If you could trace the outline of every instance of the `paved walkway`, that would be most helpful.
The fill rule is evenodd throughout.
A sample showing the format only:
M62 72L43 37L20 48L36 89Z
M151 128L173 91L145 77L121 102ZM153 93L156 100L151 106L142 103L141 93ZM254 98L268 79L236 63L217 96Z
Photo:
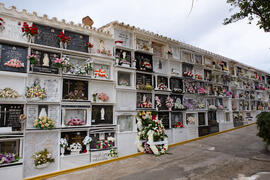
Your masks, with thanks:
M245 178L253 175L259 172L270 172L270 162L266 161L254 160L258 157L265 155L264 144L259 137L256 136L257 130L256 125L252 125L247 127L189 143L168 149L170 154L168 154L158 157L147 154L104 165L51 178L51 180L101 180L105 179L114 180L193 180L222 180L235 179L248 180L251 178ZM269 180L270 176L266 176L267 180ZM262 176L260 179L264 179Z

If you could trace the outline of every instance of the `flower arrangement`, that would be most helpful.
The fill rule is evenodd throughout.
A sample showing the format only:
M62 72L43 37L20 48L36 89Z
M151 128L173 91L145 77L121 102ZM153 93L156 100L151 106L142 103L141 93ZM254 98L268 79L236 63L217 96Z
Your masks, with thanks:
M12 59L4 63L5 66L16 68L23 68L24 67L24 63L21 63L23 62L17 59Z
M116 148L112 148L111 150L110 148L110 152L108 154L109 157L114 157L112 158L117 157L118 157L118 153Z
M185 81L184 84L185 82L184 86L185 84L185 89L187 93L191 93L191 94L195 93L195 84L196 83L192 82Z
M260 85L259 89L262 90L266 90L266 88L261 85Z
M85 97L83 90L79 89L80 90L76 89L75 90L68 93L69 94L64 97L67 99L76 100L80 99L81 100L87 100L87 97Z
M139 104L139 108L152 108L152 103L147 100Z
M221 110L225 109L224 108L224 106L222 105L218 105L218 107L217 108Z
M167 90L168 88L165 83L161 83L159 84L158 85L158 89L161 90Z
M105 93L101 92L102 93L98 93L98 99L99 99L104 102L108 101L109 99L109 98Z
M201 75L199 74L195 74L195 79L202 80L203 79Z
M26 95L25 93L26 98L38 98L43 99L47 97L45 88L41 88L39 84L36 82L30 87L26 87Z
M27 58L30 62L30 64L37 64L38 60L37 56L33 54L29 55L28 54Z
M158 96L155 96L155 98L156 108L160 108L161 106L161 102Z
M83 141L83 144L86 145L90 144L90 143L92 140L92 138L88 136L86 136Z
M173 92L178 93L182 93L182 89L180 88L173 88Z
M13 153L0 153L0 165L5 164L18 162L20 158L15 154Z
M68 121L67 125L71 126L84 125L85 125L85 121L79 118L72 118Z
M66 35L62 32L61 32L57 35L59 42L66 43L70 43L71 42L71 38L67 36L64 36Z
M123 43L123 41L118 40L114 42L116 43L114 44L118 45L122 45Z
M50 130L54 127L55 123L52 119L46 116L41 116L43 117L37 118L38 119L34 120L33 125L36 129L37 128L45 130Z
M191 77L192 79L193 75L191 72L187 71L183 73L184 77Z
M205 104L201 102L199 103L198 104L198 108L200 109L204 109L205 108Z
M195 124L195 117L191 116L188 116L187 119L188 124Z
M96 69L94 72L95 78L107 78L108 80L108 75L106 70L102 69Z
M174 105L173 99L172 99L169 95L166 100L166 105L169 111L170 110L171 110Z
M73 153L79 153L82 149L82 145L81 144L77 142L78 143L73 143L69 146L68 150L69 150Z
M211 110L217 110L217 107L214 105L209 105L208 109Z
M142 67L147 68L145 69L151 70L152 68L152 66L149 62L145 61L143 62L142 63Z
M85 71L89 71L93 69L93 61L91 59L87 59L84 64L83 66L84 66Z
M97 141L99 142L95 145L94 144L94 148L99 149L105 149L112 148L114 145L114 138L111 138L111 139L108 137L110 139L104 140Z
M200 86L197 90L198 94L204 95L208 93L207 92L204 88Z
M168 145L167 136L165 133L165 129L162 123L162 120L158 119L156 113L148 111L142 111L140 112L139 112L136 118L137 120L137 124L138 130L137 139L138 139L137 147L140 152L148 153L152 153L156 155L160 155L165 154L168 149ZM147 142L142 142L138 140L145 140Z
M124 86L129 86L129 84L128 80L124 79L120 79L119 81L119 85Z
M121 59L119 63L122 65L123 64L130 65L130 62L129 61L125 59Z
M5 89L0 89L0 98L18 98L19 96L18 92L10 88L3 88Z
M60 138L60 147L63 148L67 148L68 144L66 138Z
M226 91L226 96L229 97L232 95L232 91Z
M177 123L173 124L173 127L176 128L184 128L184 125L180 122L175 122Z
M65 63L65 59L63 58L57 58L54 60L53 61L55 64L57 68L61 68L64 67Z
M0 20L0 31L2 31L6 28L4 26L5 22L1 17Z
M101 49L97 49L97 53L105 55L110 56L112 55L110 50L106 50L104 47L103 49L99 50Z
M95 46L93 44L87 41L85 44L86 47L89 48L93 48Z
M171 56L173 55L171 48L170 50L169 48L167 54Z
M29 26L26 21L25 23L24 21L22 29L23 35L24 36L36 36L38 34L38 30L36 26L34 25L36 24L32 24L32 26Z
M53 163L54 162L54 158L52 158L52 154L46 149L42 150L44 151L40 151L36 153L32 156L34 160L34 163L35 167L40 167L38 166L44 165L49 163Z
M136 88L137 86L137 89L150 91L154 88L148 83L145 84L147 85L141 84L137 84Z

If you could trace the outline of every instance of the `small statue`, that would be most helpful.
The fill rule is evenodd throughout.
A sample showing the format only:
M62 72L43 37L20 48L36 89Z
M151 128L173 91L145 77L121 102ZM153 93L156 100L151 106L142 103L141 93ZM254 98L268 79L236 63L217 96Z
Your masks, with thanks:
M43 62L42 66L50 67L49 66L49 58L47 53L44 54Z
M101 114L101 120L105 120L105 116L104 118L105 114L105 112L104 108L101 108L101 112L100 110Z

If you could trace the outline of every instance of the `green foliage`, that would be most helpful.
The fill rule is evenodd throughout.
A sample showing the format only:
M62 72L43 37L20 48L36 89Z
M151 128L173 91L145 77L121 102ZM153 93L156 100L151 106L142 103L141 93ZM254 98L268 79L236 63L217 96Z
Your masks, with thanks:
M232 23L243 19L248 18L249 22L249 24L256 18L258 19L257 24L258 25L260 29L262 29L266 32L270 32L270 1L268 0L227 0L227 3L231 5L233 10L234 8L238 9L238 11L229 18L224 19L224 25Z
M257 115L257 127L259 131L257 135L262 138L263 138L264 141L269 145L270 145L270 112L261 112L261 113Z

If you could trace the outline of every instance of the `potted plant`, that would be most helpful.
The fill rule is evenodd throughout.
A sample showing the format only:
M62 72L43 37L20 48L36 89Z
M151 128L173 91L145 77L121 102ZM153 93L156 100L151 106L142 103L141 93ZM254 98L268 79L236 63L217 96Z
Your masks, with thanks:
M257 134L259 137L263 138L263 141L266 142L266 148L270 153L270 112L262 112L256 116L257 118L257 127L259 131Z

